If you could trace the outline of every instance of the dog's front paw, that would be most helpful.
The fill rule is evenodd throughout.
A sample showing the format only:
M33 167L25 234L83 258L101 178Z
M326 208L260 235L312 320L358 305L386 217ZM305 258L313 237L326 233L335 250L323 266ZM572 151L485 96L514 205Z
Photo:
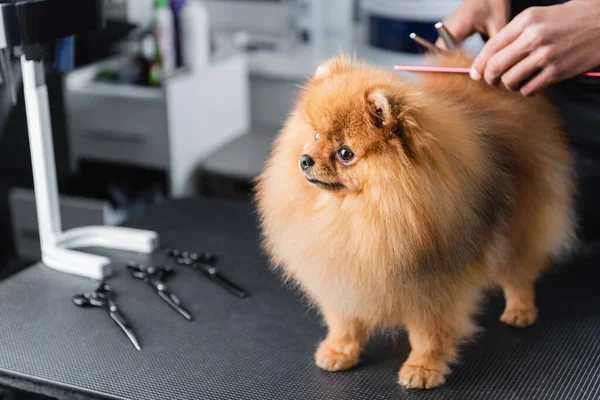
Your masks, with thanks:
M533 307L512 307L510 308L506 308L500 319L503 323L517 327L522 328L526 327L533 324L537 318L537 310Z
M360 350L360 344L356 342L344 340L338 340L329 338L320 343L315 355L315 361L317 366L322 369L328 371L341 371L351 368L357 364L359 360Z
M399 383L404 386L410 389L430 389L442 385L445 381L445 375L440 371L427 368L421 365L408 365L404 364L400 370L399 375Z

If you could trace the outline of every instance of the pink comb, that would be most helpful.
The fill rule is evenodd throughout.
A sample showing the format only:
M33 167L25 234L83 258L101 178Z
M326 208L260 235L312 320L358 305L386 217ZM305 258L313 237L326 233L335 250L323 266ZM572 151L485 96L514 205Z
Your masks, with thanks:
M401 65L397 65L393 67L396 71L417 72L427 72L450 73L458 73L467 74L470 72L470 68L456 67L443 67L421 66ZM596 77L600 77L600 72L589 72L582 74L583 76Z

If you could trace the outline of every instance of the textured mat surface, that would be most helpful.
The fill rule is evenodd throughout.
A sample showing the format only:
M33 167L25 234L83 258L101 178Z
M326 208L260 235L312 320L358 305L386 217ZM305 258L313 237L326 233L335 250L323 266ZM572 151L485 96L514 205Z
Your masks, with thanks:
M42 266L32 267L0 284L0 383L66 398L70 392L95 394L118 399L333 399L476 399L579 400L600 398L600 275L595 262L600 252L582 258L548 275L539 285L540 322L528 329L521 331L504 326L497 321L502 307L502 301L492 295L480 320L486 329L477 342L465 349L463 359L443 388L423 392L405 390L396 384L397 372L409 349L404 334L393 338L380 338L370 343L359 367L344 373L329 373L318 370L313 363L313 351L325 332L316 316L293 291L283 287L277 277L269 271L257 245L257 231L250 206L187 200L167 203L128 225L159 230L164 245L199 251L209 250L222 256L220 266L225 273L250 291L251 298L240 301L192 271L177 267L179 272L169 286L196 318L189 323L162 302L150 288L126 275L123 267L126 260L148 261L125 253L108 253L120 261L117 275L109 282L118 294L117 301L140 338L143 350L136 351L118 327L101 310L76 308L70 301L72 294L93 288L91 281L54 272ZM163 256L155 256L154 262L163 263Z

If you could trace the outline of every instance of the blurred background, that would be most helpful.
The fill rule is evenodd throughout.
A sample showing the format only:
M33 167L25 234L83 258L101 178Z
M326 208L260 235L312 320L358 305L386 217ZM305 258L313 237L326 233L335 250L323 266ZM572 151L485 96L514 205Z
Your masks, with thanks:
M438 37L433 25L458 8L459 0L105 0L106 28L76 36L72 69L63 72L49 64L46 69L59 186L63 230L84 225L117 224L170 197L202 196L231 201L249 201L253 179L259 174L268 155L272 142L293 104L299 87L323 60L343 52L389 70L396 64L422 64L424 51L408 38L412 31L433 42ZM38 230L22 88L15 106L11 101L5 83L0 86L0 263L2 276L40 257ZM483 46L480 37L472 37L464 45L473 54ZM15 73L19 73L18 58L13 58Z

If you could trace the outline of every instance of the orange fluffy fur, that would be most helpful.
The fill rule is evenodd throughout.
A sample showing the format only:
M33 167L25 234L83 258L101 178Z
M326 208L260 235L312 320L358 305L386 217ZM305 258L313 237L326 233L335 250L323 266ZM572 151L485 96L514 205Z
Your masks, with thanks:
M409 388L431 388L443 383L457 357L460 344L471 337L476 328L472 320L483 288L501 286L507 303L501 321L521 327L532 324L538 316L534 302L534 283L553 258L567 252L574 240L573 185L572 161L555 112L542 95L531 98L470 80L467 75L429 74L416 83L409 83L392 73L336 58L322 65L301 91L297 104L275 142L265 170L258 179L256 197L266 251L286 278L296 283L321 312L329 332L314 354L317 366L329 371L345 370L357 364L365 342L375 330L406 327L412 351L399 372L399 382ZM468 66L472 62L458 51L454 55L437 57L437 65ZM305 170L300 169L300 157L306 153L314 163ZM347 151L344 160L338 151L343 145Z

